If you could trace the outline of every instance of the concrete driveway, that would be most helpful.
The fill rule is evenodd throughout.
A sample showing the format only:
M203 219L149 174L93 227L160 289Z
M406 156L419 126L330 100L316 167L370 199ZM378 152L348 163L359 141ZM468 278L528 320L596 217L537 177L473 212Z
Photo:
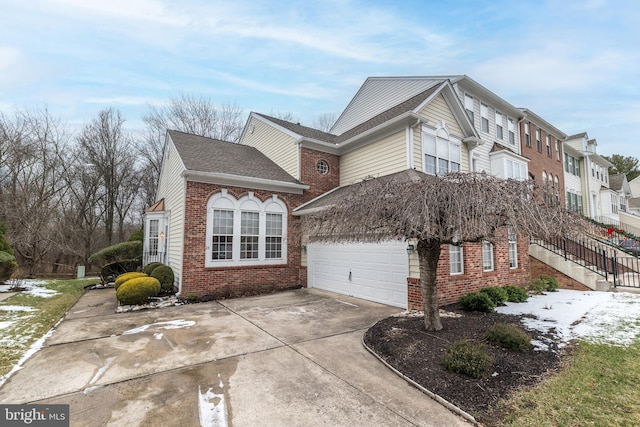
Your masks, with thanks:
M400 309L330 293L304 289L268 295L115 315L115 295L113 289L90 291L79 300L46 343L0 390L0 403L70 403L71 426L210 426L355 426L364 425L397 426L467 426L466 422L398 377L363 348L361 339L368 326Z

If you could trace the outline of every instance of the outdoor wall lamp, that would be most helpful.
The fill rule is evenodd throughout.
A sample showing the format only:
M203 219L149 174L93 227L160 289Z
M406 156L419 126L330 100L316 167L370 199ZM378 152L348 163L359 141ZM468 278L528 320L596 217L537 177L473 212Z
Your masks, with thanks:
M165 235L164 232L160 232L159 237L160 239L164 239Z
M411 244L409 244L406 249L408 254L410 254L414 252L415 250L415 245Z
M307 247L306 245L302 245L301 248L303 252L306 252L307 251Z

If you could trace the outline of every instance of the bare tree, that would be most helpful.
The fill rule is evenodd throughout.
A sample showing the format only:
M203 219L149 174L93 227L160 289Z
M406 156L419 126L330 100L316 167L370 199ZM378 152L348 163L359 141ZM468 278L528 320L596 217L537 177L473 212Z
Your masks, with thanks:
M166 131L170 129L207 137L233 142L237 142L243 129L242 109L235 104L223 104L219 106L208 98L185 94L182 94L171 99L167 105L159 107L149 105L148 113L143 117L146 127L144 136L137 145L140 155L146 163L143 167L152 174L145 189L147 206L154 202L155 188L160 174Z
M324 132L329 132L336 120L335 113L325 113L316 118L313 123L312 127L316 129L320 130Z
M122 217L126 213L118 212L128 206L128 201L123 199L123 193L130 191L126 184L135 166L135 159L132 139L123 130L123 124L125 120L120 111L110 108L99 112L97 117L84 127L77 139L81 149L80 160L86 165L93 165L95 172L100 179L100 184L103 195L100 199L102 206L104 228L107 245L112 245L116 216Z
M52 249L59 249L61 245L58 222L61 203L68 189L65 183L68 161L67 157L69 134L64 126L45 110L17 111L12 118L5 116L0 117L0 143L2 154L0 169L3 175L0 184L0 215L9 228L8 237L17 253L18 260L26 269L29 275L33 276L42 262Z
M441 330L442 326L438 312L436 273L442 245L460 245L465 242L493 241L504 227L513 227L520 235L548 238L569 233L576 229L576 219L558 207L550 207L542 204L531 182L501 179L483 174L459 173L435 176L409 170L398 174L364 181L332 194L335 203L329 208L306 217L304 223L310 235L322 240L380 241L391 239L412 239L417 241L417 249L420 265L420 280L427 330Z

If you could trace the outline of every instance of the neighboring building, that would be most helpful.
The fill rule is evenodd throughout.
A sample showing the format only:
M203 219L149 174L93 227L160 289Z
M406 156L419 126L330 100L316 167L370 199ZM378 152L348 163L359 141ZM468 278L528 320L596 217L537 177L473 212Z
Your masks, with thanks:
M323 244L301 239L296 218L339 195L339 187L359 182L366 178L378 178L411 170L427 173L481 170L503 177L526 179L528 160L520 154L518 123L521 112L466 76L427 78L371 78L366 81L328 133L257 113L250 114L238 145L172 131L168 132L163 167L156 197L162 202L146 215L147 236L144 249L157 257L158 248L165 249L167 263L174 269L180 294L217 298L262 292L298 286L316 287L402 307L420 308L419 267L416 253L408 253L406 241L375 244ZM528 243L505 230L503 241L495 244L468 244L443 250L438 271L438 285L441 304L453 302L464 293L490 285L524 284L529 278ZM155 229L164 230L163 245L156 236ZM473 115L466 112L464 101L473 97L466 105L473 110Z
M551 204L558 203L563 206L567 206L565 202L565 189L563 168L564 154L562 149L563 145L562 141L567 135L530 110L522 109L524 115L520 122L520 143L523 156L529 159L528 169L530 178L545 189L544 196L546 202Z
M614 166L609 161L596 153L597 143L595 139L589 139L587 132L569 136L565 139L563 148L564 152L564 170L566 202L566 208L593 219L598 220L604 219L604 213L610 213L611 197L608 168Z
M602 217L610 219L614 221L620 222L620 216L629 212L629 201L631 198L631 190L625 174L609 175L609 189L601 188L602 206Z

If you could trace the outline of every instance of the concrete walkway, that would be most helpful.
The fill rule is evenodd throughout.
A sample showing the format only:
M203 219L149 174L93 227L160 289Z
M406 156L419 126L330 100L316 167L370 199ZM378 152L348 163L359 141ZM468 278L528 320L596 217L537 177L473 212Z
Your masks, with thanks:
M197 304L116 315L114 289L88 291L73 308L46 343L0 390L0 403L69 403L72 426L272 426L466 426L466 422L399 378L362 347L362 335L370 325L399 309L330 293L305 289L263 296Z

